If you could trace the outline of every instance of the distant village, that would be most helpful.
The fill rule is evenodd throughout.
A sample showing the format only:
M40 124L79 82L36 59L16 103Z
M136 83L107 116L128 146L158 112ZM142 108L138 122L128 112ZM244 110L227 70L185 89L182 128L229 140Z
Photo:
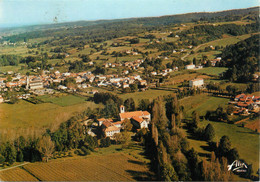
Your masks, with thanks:
M96 87L103 87L112 86L116 88L120 88L124 89L129 88L131 84L137 84L140 91L144 91L150 87L155 87L156 83L149 83L138 74L129 74L129 70L133 70L138 69L144 60L137 59L137 60L129 62L121 63L107 63L103 64L103 68L109 68L122 67L125 69L122 73L122 75L115 74L105 75L100 74L96 75L89 71L74 73L68 72L62 73L58 71L54 71L54 68L49 69L52 71L44 70L39 76L33 75L24 75L10 71L5 72L6 77L0 78L0 91L16 90L17 91L22 87L31 93L36 95L53 94L54 90L52 89L51 85L55 84L56 85L55 89L57 90L69 92L76 92L77 89L83 89L95 86ZM178 66L173 68L168 68L159 72L153 71L148 74L151 76L160 76L164 77L173 72L178 71ZM204 80L202 79L189 80L189 87L202 87L204 84ZM65 86L64 81L68 78L73 78L75 81L76 87ZM185 69L190 70L204 68L201 65L197 66L191 64L185 66ZM30 96L30 94L23 94L18 96L19 99L26 98ZM89 93L94 94L99 91L93 88ZM3 98L0 94L0 102L4 102ZM89 62L89 64L94 64L93 62ZM32 71L37 72L37 69Z

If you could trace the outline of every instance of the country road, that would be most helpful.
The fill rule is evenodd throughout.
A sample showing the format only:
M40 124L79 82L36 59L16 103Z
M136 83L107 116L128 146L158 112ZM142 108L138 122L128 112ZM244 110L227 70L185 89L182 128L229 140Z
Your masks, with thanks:
M31 163L29 162L25 162L25 163L15 166L4 169L1 169L0 172L3 171L11 169L25 165Z
M194 52L196 51L202 46L208 43L203 43L205 44L202 44L196 47L190 51L186 53L183 57L180 57L182 58L180 59L184 61L186 57L190 55L191 51L195 51Z

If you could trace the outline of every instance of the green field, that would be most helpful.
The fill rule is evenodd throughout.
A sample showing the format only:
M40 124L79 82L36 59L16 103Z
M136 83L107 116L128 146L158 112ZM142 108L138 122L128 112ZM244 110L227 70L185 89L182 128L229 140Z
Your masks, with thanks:
M200 123L200 126L206 127L207 124L210 123L212 124L215 130L216 135L215 137L215 141L219 141L222 136L227 135L230 139L232 146L233 147L237 148L241 159L245 159L248 164L253 164L254 169L255 173L258 170L259 166L259 152L258 154L259 146L259 135L253 132L250 129L237 126L238 125L224 123L222 122L204 121Z
M201 70L196 70L196 72L200 73L204 73L206 74L215 76L215 75L217 76L222 73L226 71L228 68L220 67L206 67L208 68L199 69Z
M224 47L228 45L235 44L240 41L248 38L252 35L250 34L244 34L246 35L236 36L230 36L220 39L215 40L204 44L200 44L202 45L197 49L195 54L192 54L187 57L187 59L191 61L194 58L198 59L202 59L202 55L204 55L208 57L208 59L213 59L220 54L221 54L221 51L211 50L213 51L203 52L197 52L200 50L204 51L205 48L210 46L212 45L213 47L218 46L222 46Z
M101 105L98 105L92 102L83 102L81 99L79 103L72 105L69 104L68 100L60 101L55 104L51 103L33 104L24 100L20 100L17 104L8 104L6 103L0 104L0 123L1 121L0 129L4 129L6 128L10 129L21 128L29 128L31 127L36 128L49 127L53 125L58 125L62 122L67 120L76 113L84 111L88 107L92 108L101 107ZM58 104L64 104L69 106L61 106Z
M224 47L228 45L235 44L240 41L243 40L244 40L250 37L252 35L250 34L244 34L246 35L236 36L232 36L225 38L220 39L209 42L200 47L199 50L201 50L206 49L204 48L211 45L215 47L216 46L222 46Z
M207 57L209 60L214 59L215 59L217 56L218 58L221 53L221 51L217 51L213 50L212 51L204 52L197 52L193 54L190 54L186 59L190 61L192 61L194 58L199 59L203 59L203 56L207 56Z
M24 64L20 64L17 66L0 66L0 72L6 72L8 71L19 72L17 71L21 72L21 70L20 70L22 65Z
M138 104L138 101L142 99L154 99L161 95L168 95L174 92L170 91L158 90L153 89L149 89L149 90L142 92L138 92L123 94L118 94L118 96L124 100L129 99L127 98L132 98L134 99L136 104Z
M225 107L227 104L229 100L230 99L215 97L209 96L206 94L201 94L199 95L187 97L183 99L180 100L180 104L184 106L185 112L188 117L190 117L193 111L195 110L201 115L205 115L208 110L214 110L219 106Z
M46 103L51 103L56 104L60 106L69 106L77 104L84 103L86 99L87 98L72 95L60 96L56 96L45 95L41 96L36 97Z
M259 135L256 134L251 130L247 128L239 127L237 125L224 123L225 122L219 122L207 121L205 120L200 122L200 127L206 127L207 124L210 123L212 124L215 130L215 141L219 141L223 135L227 135L230 139L233 147L237 148L241 159L245 159L248 164L253 163L255 173L258 169L259 156L258 152L259 146ZM219 106L227 106L228 99L208 96L204 94L194 96L185 98L180 101L180 102L184 107L187 115L189 118L194 110L198 111L200 115L205 115L207 110L215 110ZM196 140L189 137L189 143L201 156L205 156L205 154L211 154L203 148L207 146L207 142L203 141Z

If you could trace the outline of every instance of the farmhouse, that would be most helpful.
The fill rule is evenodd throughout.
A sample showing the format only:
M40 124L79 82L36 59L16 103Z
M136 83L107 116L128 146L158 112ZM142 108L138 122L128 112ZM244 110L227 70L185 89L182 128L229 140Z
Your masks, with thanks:
M189 87L193 87L191 88L198 87L202 87L204 84L204 80L202 79L193 79L195 80L190 80L189 83Z
M120 115L120 120L122 121L126 119L130 119L134 126L136 126L138 128L148 128L148 124L149 124L151 120L151 116L149 112L145 111L137 111L129 112L125 112L125 108L122 104L120 107L120 112L119 117Z

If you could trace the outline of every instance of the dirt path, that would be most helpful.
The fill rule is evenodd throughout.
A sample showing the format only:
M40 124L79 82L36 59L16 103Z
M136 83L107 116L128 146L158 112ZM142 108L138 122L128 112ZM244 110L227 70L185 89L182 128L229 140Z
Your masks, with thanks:
M0 171L3 171L11 169L18 167L23 166L30 163L31 162L25 162L25 163L15 166L4 169L1 169Z

